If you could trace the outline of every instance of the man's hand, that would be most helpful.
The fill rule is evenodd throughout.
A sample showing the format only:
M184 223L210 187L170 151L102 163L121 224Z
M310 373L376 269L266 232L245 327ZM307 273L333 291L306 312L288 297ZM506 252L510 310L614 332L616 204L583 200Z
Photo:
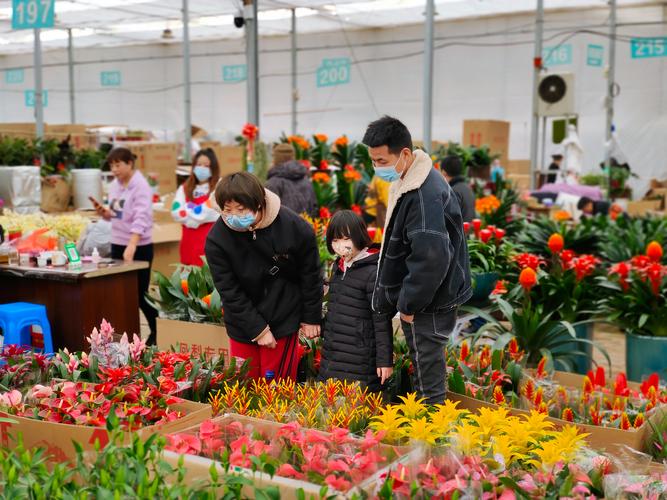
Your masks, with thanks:
M412 324L414 321L414 315L406 315L402 313L400 313L400 319L405 322L409 324Z
M268 326L265 330L256 341L258 345L271 349L275 349L277 347L277 343L275 338L269 328Z
M302 323L300 328L300 332L308 339L314 339L320 336L320 325L313 325Z
M393 373L393 367L378 367L377 370L377 375L380 379L382 385L390 378Z

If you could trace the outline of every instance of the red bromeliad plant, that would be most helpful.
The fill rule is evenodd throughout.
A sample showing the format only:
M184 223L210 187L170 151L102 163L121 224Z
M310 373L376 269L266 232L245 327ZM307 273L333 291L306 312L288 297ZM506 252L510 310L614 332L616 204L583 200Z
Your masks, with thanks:
M344 493L371 476L398 456L394 449L380 444L383 434L368 431L363 439L353 438L345 428L333 428L331 434L303 428L296 422L281 426L268 427L258 422L251 422L232 416L203 422L197 430L169 435L167 449L176 453L198 455L227 463L231 466L251 469L259 464L262 471L279 476L311 482Z
M600 278L599 282L606 295L602 298L601 307L608 319L627 331L640 335L650 336L667 337L667 266L661 264L662 250L659 244L648 244L646 255L637 255L627 262L617 263L610 268L608 276Z
M48 374L51 363L50 358L46 355L35 352L27 348L15 345L5 345L0 352L0 390L8 391L12 389L20 389L26 386L45 382L48 378Z
M106 427L108 419L115 419L123 430L136 430L146 426L173 421L183 416L180 412L170 409L170 406L182 400L171 396L166 396L156 388L140 381L130 384L118 385L117 380L123 378L125 374L109 373L106 381L99 384L65 382L49 386L36 385L24 396L16 390L0 395L0 407L11 415L58 423Z
M464 228L468 234L468 249L472 274L489 273L499 273L503 275L509 271L515 252L514 245L505 239L506 231L491 225L481 230L481 222L477 219L472 222L474 230L472 234L469 233L470 226Z

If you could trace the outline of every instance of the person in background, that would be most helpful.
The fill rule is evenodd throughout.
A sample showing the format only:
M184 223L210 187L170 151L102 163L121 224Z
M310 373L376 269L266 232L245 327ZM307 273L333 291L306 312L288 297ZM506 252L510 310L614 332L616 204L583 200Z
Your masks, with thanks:
M147 181L141 173L135 169L136 156L127 148L116 148L110 151L106 159L115 178L109 188L110 207L104 207L96 200L92 200L99 215L111 222L111 258L128 261L148 261L149 267L138 272L138 290L139 304L151 330L146 344L156 344L156 325L157 311L147 302L146 295L150 281L153 252L152 233L153 221L152 204L153 192Z
M392 184L390 190L387 218L373 295L373 310L378 313L392 315L399 311L414 370L413 380L416 391L429 404L443 404L446 394L445 346L456 323L458 306L466 302L472 295L469 258L461 213L456 196L441 174L434 169L431 157L421 150L413 150L410 132L399 120L385 116L369 125L362 141L368 148L377 175Z
M372 245L366 225L360 216L349 210L343 210L334 214L327 228L326 238L329 252L338 256L330 279L328 309L324 325L320 380L333 378L345 381L358 381L371 391L378 392L393 372L393 332L391 316L373 313L371 305L379 255L379 245Z
M368 187L368 193L365 200L364 219L368 224L373 224L378 228L384 228L385 224L386 213L389 197L389 193L390 183L374 175Z
M563 159L563 154L552 154L552 162L549 166L548 169L550 173L547 177L546 183L551 183L549 184L557 183L559 178L560 171Z
M444 178L449 184L456 196L460 207L462 217L464 222L471 222L475 217L475 196L470 186L466 181L465 177L462 176L463 168L462 162L458 156L447 156L441 163L441 168Z
M257 177L242 171L222 178L215 191L216 200L223 214L210 231L206 242L205 251L215 286L222 298L225 324L230 340L231 356L250 360L249 376L256 379L273 372L273 377L295 379L298 365L297 350L299 332L308 338L319 337L322 312L323 279L316 236L309 224L291 210L283 206L276 194L263 188Z
M185 265L192 265L201 266L203 263L201 258L204 254L204 248L207 236L213 224L219 217L209 198L219 180L219 164L213 149L208 148L198 152L194 158L191 173L187 180L178 189L171 207L172 218L182 224L182 236L180 244L180 262Z
M505 179L505 170L501 164L500 159L497 158L493 160L491 167L491 182L497 183L500 178Z
M588 217L592 216L601 215L608 215L610 211L611 205L608 201L595 201L588 197L584 196L578 201L577 206L578 209L583 212L583 215Z
M266 188L278 195L283 206L289 208L298 214L304 213L313 216L317 216L318 206L314 189L310 178L308 169L301 163L295 160L295 151L290 143L276 145L273 150L273 167L269 170Z

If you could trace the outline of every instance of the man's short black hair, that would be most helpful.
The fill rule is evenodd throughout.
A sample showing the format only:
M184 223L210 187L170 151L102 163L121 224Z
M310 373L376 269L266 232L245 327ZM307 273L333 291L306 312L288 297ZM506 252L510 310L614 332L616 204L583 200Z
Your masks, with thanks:
M463 169L463 165L461 159L457 156L451 155L444 158L441 163L441 169L450 177L454 178L462 175Z
M591 198L584 196L585 197L581 197L577 204L577 206L578 210L583 210L589 203L593 203L593 201Z
M561 154L554 154L553 153L552 158L555 161L559 161L563 159L563 155Z
M362 217L350 210L342 210L335 213L328 225L326 235L327 248L331 254L335 254L332 244L335 239L349 238L352 242L357 250L363 250L371 245L372 241L368 233L367 227Z
M373 148L387 146L391 154L399 154L401 150L406 148L412 151L413 147L411 135L406 126L400 120L387 116L385 116L371 123L370 123L362 141L367 146Z

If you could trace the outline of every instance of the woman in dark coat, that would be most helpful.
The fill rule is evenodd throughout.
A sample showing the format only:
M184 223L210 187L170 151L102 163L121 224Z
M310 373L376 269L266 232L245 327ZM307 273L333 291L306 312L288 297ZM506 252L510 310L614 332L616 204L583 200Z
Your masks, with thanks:
M393 337L391 316L377 314L372 311L371 306L380 248L372 245L363 219L350 210L336 212L327 229L327 244L330 252L338 255L330 281L328 310L325 322L320 378L324 380L331 378L349 381L359 381L371 391L378 391L393 372Z

